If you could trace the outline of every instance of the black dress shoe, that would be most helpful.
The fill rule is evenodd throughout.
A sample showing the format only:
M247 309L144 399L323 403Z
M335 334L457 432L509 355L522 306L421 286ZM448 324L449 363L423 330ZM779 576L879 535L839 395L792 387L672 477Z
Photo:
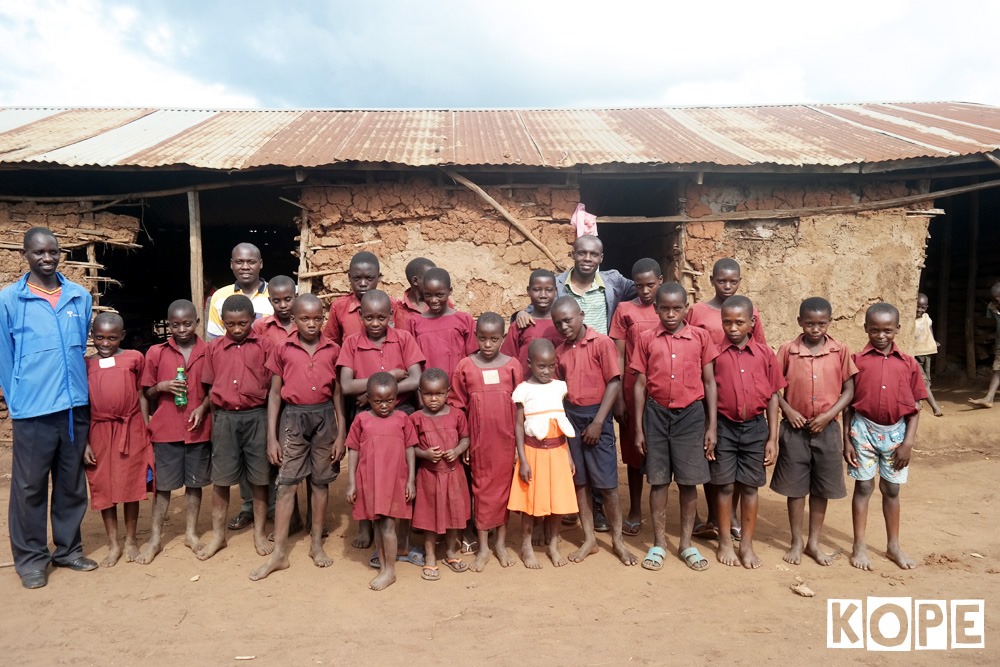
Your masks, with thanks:
M35 570L21 576L21 582L23 587L27 589L37 589L46 586L47 582L47 574L45 570Z
M65 563L54 562L54 566L66 568L79 572L85 572L97 569L98 565L96 561L83 556L81 556L69 562Z

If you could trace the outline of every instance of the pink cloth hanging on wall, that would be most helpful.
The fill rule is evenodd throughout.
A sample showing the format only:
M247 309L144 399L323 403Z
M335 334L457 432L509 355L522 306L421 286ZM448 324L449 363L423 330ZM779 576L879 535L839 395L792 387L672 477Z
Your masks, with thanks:
M577 238L586 235L598 236L597 221L597 216L586 212L584 204L579 203L576 208L571 218L571 224L575 226L577 233Z

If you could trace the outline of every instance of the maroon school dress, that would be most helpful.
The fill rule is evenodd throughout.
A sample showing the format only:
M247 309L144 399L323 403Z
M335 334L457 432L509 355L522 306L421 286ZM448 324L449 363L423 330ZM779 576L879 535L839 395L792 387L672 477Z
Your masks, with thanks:
M346 442L347 449L358 450L358 462L356 470L356 498L351 516L356 520L374 520L383 516L410 520L412 513L412 503L406 500L405 493L408 476L406 449L417 445L417 435L406 413L396 410L386 418L378 418L371 410L359 413L352 424Z
M147 497L147 473L154 464L153 451L146 426L141 414L139 404L140 379L144 363L143 355L138 351L126 350L115 356L107 358L91 357L86 359L91 417L89 442L96 459L96 464L85 469L90 487L92 510L105 510L119 503L144 501Z
M551 319L536 320L532 325L520 330L515 324L511 325L501 348L501 352L511 357L515 357L521 362L523 372L525 377L530 377L530 370L528 364L528 348L531 342L537 338L545 338L551 341L554 347L558 347L563 340L556 330Z
M508 516L507 506L516 456L514 429L515 407L511 397L513 389L524 380L520 361L512 357L504 366L494 369L480 369L471 358L465 358L458 364L453 375L451 401L453 406L465 411L468 416L470 436L470 465L476 527L483 531L506 524Z
M659 325L660 321L653 304L644 306L634 301L620 303L614 314L608 335L615 340L622 340L626 342L625 370L622 389L626 412L620 427L620 445L622 462L631 467L638 469L642 467L644 457L635 446L635 432L634 413L635 409L634 390L637 379L637 373L630 369L630 363L639 335L643 332Z
M416 497L413 510L413 527L443 535L447 529L465 529L471 512L471 505L465 467L460 458L450 463L442 458L437 463L418 458L416 478ZM461 438L467 437L469 432L466 417L459 409L452 407L448 414L431 416L419 411L410 416L418 437L420 449L425 450L437 447L442 451L456 448Z
M468 313L458 311L454 313L435 318L421 317L411 317L407 323L410 332L414 337L426 358L425 368L439 368L451 375L460 360L478 350L478 343L475 336L475 322Z

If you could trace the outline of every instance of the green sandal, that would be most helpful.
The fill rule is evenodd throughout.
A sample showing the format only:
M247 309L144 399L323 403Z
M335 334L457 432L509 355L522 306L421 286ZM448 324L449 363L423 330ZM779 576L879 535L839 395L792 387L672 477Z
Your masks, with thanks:
M662 569L664 560L666 556L665 550L656 546L650 548L642 562L642 568L653 571L658 571Z

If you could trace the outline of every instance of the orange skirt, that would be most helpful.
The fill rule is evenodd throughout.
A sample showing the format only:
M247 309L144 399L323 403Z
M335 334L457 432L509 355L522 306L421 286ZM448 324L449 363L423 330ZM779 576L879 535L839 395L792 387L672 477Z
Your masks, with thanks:
M558 447L547 449L525 446L525 456L533 477L529 483L524 483L519 476L520 466L519 460L515 467L508 506L508 510L522 512L538 518L551 515L573 514L578 512L575 487L571 470L568 446L565 442Z

